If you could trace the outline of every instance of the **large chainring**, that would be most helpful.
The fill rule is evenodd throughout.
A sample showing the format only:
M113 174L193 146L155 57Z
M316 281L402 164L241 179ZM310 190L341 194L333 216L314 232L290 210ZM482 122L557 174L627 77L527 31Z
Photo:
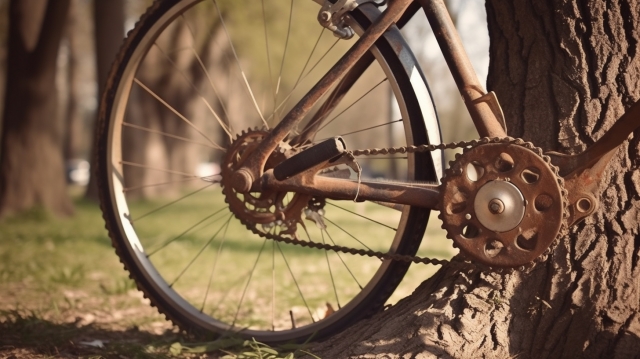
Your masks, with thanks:
M567 198L562 179L558 174L557 168L550 163L550 157L542 155L542 150L520 140L504 139L499 141L481 144L464 149L463 153L458 155L446 172L442 182L440 194L442 228L447 231L447 235L471 260L493 267L521 267L544 259L553 247L567 216L566 210Z

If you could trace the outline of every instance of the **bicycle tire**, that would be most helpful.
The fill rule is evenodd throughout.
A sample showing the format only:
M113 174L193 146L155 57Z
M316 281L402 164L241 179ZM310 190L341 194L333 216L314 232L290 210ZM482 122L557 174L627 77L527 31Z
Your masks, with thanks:
M250 272L233 320L218 318L217 306L215 314L206 314L204 309L213 279L225 277L213 274L217 264L213 264L201 310L189 296L189 289L198 290L201 286L192 285L179 290L174 286L200 257L196 255L171 284L169 274L164 273L161 265L180 255L179 248L173 250L161 260L150 260L157 251L151 251L142 232L147 230L154 233L147 237L159 237L152 227L162 225L163 231L172 231L167 220L162 217L156 221L156 225L140 226L141 218L134 214L136 206L148 205L149 199L140 201L129 194L139 189L125 186L126 178L142 168L148 172L157 169L142 162L136 166L125 160L129 152L134 156L143 156L150 146L133 153L130 148L138 145L135 141L128 147L124 142L127 131L141 130L125 120L137 105L129 107L129 103L140 99L146 92L140 89L142 81L137 79L144 70L139 68L150 56L154 44L159 48L158 41L179 19L188 25L188 17L196 6L208 6L199 0L168 0L154 2L128 35L112 67L100 108L96 134L98 146L96 172L103 215L113 245L125 268L152 305L182 329L192 333L220 335L230 333L268 343L303 341L309 338L320 339L343 330L357 320L381 310L409 267L408 263L383 261L368 281L345 305L341 307L328 253L326 259L339 310L316 321L291 268L288 272L308 310L311 322L301 326L294 321L293 310L290 310L292 328L275 328L274 316L271 312L271 328L263 328L249 313L245 323L236 321L267 241L264 241ZM389 78L389 86L400 108L406 144L422 144L439 141L439 127L426 82L414 57L397 29L393 27L378 42L374 50L375 62ZM429 215L429 210L417 208L405 208L400 215L399 225L389 249L401 254L415 254L421 241ZM406 157L407 169L402 174L412 180L425 181L439 181L439 155L416 154ZM355 10L351 15L355 25L366 28L379 13L378 9L369 4ZM144 129L146 141L167 133L162 129L150 128ZM277 247L288 268L289 264L279 244L269 244L272 248L273 273ZM223 230L224 224L201 251L208 250L211 241ZM272 289L271 306L275 308L276 289ZM223 235L234 223L230 216ZM145 112L142 117L133 116L136 121L153 115ZM191 232L194 227L182 226L183 233ZM170 218L182 218L177 210ZM218 251L218 257L225 242L224 237ZM220 304L231 291L232 287L221 298ZM196 43L196 35L192 31L192 41ZM154 97L152 89L145 94ZM177 237L181 240L188 235L181 234ZM174 245L177 240L173 239L167 246ZM246 76L244 81L252 92ZM164 210L164 204L154 214ZM257 236L249 232L250 240ZM282 62L282 68L286 58L286 50ZM218 9L218 0L212 2ZM256 243L264 239L255 238ZM247 126L241 129L251 131ZM176 270L170 273L175 277Z

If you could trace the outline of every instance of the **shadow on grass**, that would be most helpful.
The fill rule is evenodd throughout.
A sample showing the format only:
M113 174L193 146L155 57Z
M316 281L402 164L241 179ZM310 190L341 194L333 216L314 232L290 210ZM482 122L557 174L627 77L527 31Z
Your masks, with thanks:
M105 329L92 324L79 327L76 323L56 323L33 316L23 316L13 313L1 319L0 324L0 358L71 357L137 358L170 358L169 348L172 343L185 340L184 336L171 332L166 332L160 335L140 331L135 328L123 331Z

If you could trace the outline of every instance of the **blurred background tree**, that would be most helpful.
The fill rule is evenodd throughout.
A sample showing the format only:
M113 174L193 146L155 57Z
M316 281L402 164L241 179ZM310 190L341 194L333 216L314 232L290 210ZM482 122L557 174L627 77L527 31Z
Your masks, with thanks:
M0 216L28 209L36 205L40 205L58 214L72 214L73 208L67 193L64 175L64 163L62 154L63 140L62 127L57 115L58 101L56 91L56 60L65 22L71 0L46 1L30 0L12 0L9 4L8 50L6 92L2 131L2 150L0 154Z
M124 37L125 27L125 12L126 12L124 0L116 0L102 1L98 0L94 1L93 12L93 18L95 30L95 46L97 78L98 94L96 104L102 96L102 93L106 83L109 70L122 43ZM86 197L92 200L98 200L97 185L94 177L90 176L86 192ZM97 150L92 146L92 154Z

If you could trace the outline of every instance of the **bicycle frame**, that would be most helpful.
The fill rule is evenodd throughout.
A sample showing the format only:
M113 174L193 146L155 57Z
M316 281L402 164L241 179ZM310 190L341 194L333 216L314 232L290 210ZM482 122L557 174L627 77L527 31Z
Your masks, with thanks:
M361 182L314 176L326 163L320 164L302 173L281 181L275 178L272 170L263 171L267 158L329 89L342 81L330 96L334 101L325 103L295 141L301 143L311 140L326 114L349 88L351 83L369 66L364 56L386 30L408 15L412 17L417 2L424 10L449 68L480 137L506 137L506 128L502 111L494 93L487 93L478 80L448 12L442 0L389 0L387 8L363 34L355 44L313 88L305 95L270 133L234 175L235 189L241 192L266 190L291 191L336 199L367 200L437 209L439 192L436 185L409 183ZM640 124L629 110L630 119L616 123L611 131L624 132L618 136L606 136L578 157L571 159L566 156L551 153L554 164L566 167L572 162L573 167L563 172L584 173L593 168L599 170L588 174L590 183L604 171L604 159ZM573 204L581 198L594 202L593 186L586 188L577 184L580 176L576 174L572 177L576 182L567 184L568 188L583 188L578 196L570 200ZM596 206L590 206L579 218L572 218L572 222L593 212ZM590 158L589 163L575 165L580 158ZM601 163L596 167L595 162Z

